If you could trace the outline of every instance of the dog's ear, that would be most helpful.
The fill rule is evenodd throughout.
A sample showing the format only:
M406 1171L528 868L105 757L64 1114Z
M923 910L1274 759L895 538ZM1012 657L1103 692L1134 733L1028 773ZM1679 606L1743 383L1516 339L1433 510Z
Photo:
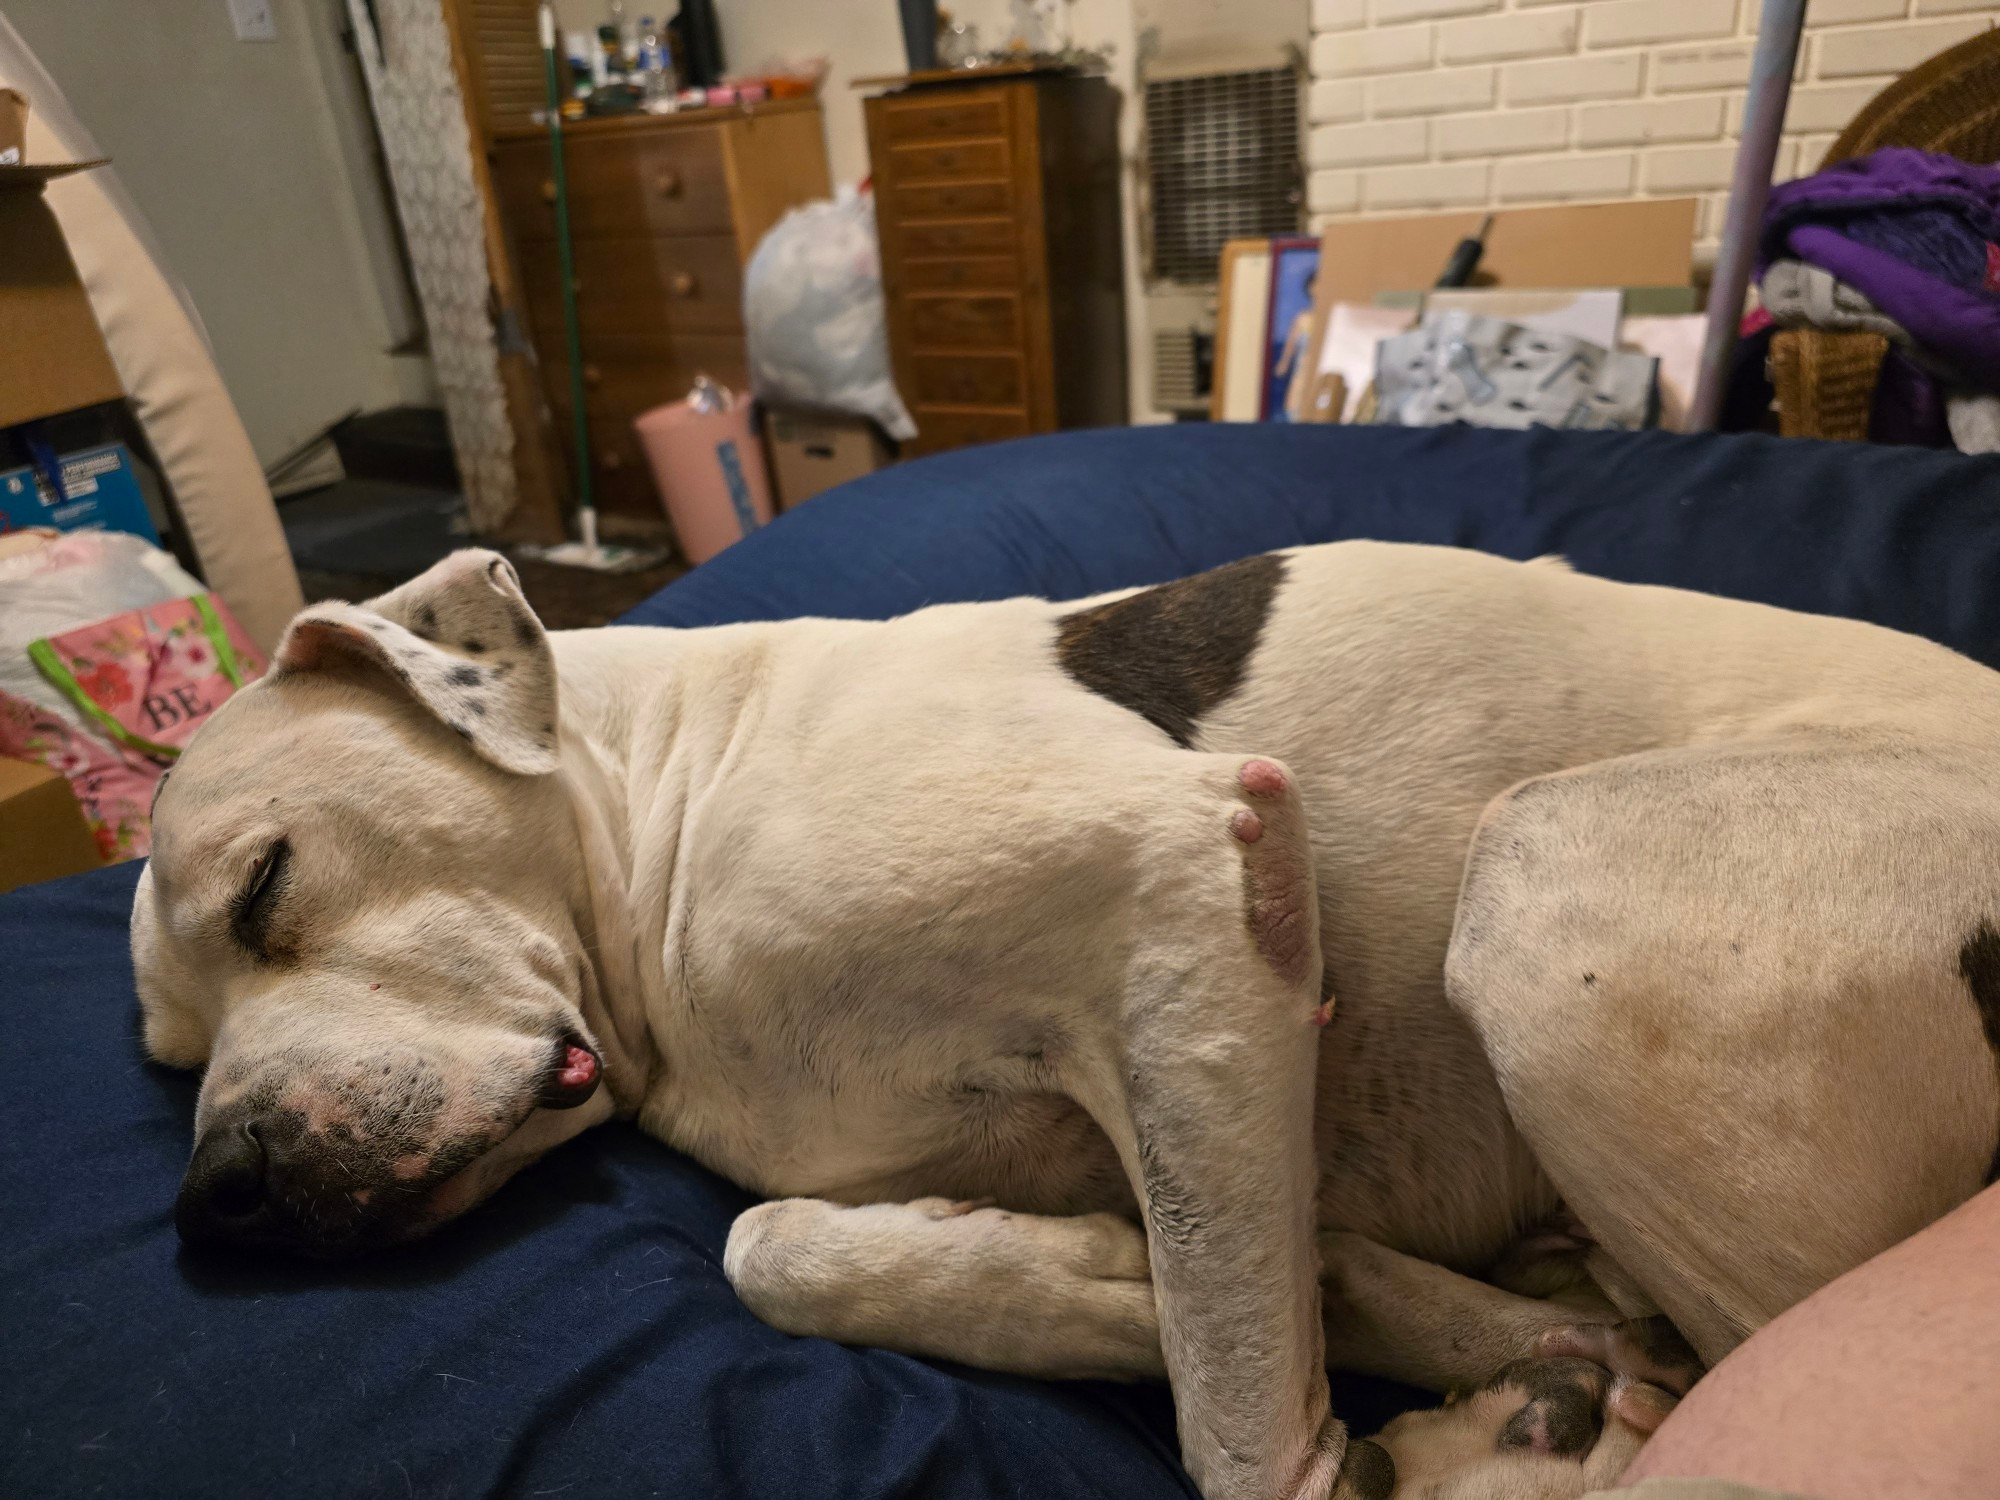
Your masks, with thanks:
M361 606L332 601L311 607L293 619L274 654L273 677L314 672L356 663L381 670L403 685L418 702L466 740L482 758L512 773L542 775L557 768L555 665L546 632L525 599L512 566L496 552L468 549L453 554L410 582Z

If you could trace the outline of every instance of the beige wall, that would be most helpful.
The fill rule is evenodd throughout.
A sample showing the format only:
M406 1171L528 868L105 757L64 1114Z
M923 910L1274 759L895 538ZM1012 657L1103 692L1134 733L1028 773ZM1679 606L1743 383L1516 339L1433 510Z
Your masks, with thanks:
M387 206L366 171L365 101L342 79L338 34L341 0L273 0L279 38L275 43L238 43L222 0L4 0L6 14L57 81L83 124L113 158L122 180L153 228L172 272L186 284L213 345L218 366L262 461L269 464L350 410L394 404L412 372L388 351L409 329L407 300L396 278Z
M1314 0L1309 200L1315 219L1445 208L1693 195L1701 199L1697 241L1712 252L1732 171L1760 0L1594 0L1572 5L1531 0ZM1776 172L1780 179L1811 171L1836 133L1896 74L2000 19L2000 7L1957 0L1808 0L1808 27Z

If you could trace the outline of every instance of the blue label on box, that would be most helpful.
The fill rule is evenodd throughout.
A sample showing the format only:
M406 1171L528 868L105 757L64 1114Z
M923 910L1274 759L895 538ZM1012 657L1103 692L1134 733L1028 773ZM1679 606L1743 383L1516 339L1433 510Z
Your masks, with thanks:
M0 472L0 532L47 525L65 531L103 529L133 533L158 546L159 538L143 499L128 451L120 443L70 453L59 460L64 492L59 498L32 466Z

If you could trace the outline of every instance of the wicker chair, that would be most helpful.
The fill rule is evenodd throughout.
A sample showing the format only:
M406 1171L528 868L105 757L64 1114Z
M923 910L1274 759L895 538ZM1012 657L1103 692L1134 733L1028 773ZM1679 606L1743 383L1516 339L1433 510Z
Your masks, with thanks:
M1828 149L1819 169L1890 146L1912 147L1982 164L2000 161L2000 30L1989 30L1924 62L1895 81L1868 103ZM1873 396L1888 343L1878 335L1797 328L1778 331L1772 339L1770 365L1778 402L1780 431L1785 435L1858 441L1867 439Z

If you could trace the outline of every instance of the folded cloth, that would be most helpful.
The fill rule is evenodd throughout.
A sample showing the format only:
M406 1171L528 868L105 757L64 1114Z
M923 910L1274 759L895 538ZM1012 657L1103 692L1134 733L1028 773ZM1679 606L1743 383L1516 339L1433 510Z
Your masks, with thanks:
M1821 267L1862 295L1953 375L1955 384L2000 391L2000 168L1977 166L1909 148L1887 148L1773 189L1760 245L1759 280L1774 261L1792 257Z
M1860 291L1839 280L1826 269L1791 257L1773 261L1765 270L1759 287L1762 306L1778 324L1789 327L1806 326L1834 332L1871 332L1907 347L1913 343L1906 329L1884 314Z

